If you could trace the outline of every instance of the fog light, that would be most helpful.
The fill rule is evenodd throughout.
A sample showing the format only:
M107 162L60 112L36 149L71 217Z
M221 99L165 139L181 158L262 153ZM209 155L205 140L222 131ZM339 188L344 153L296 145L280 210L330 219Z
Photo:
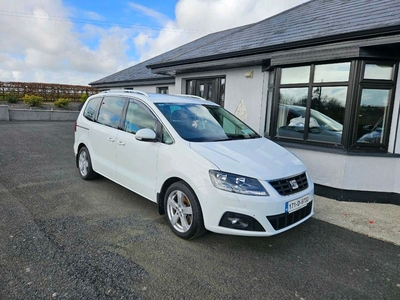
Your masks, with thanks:
M219 225L220 226L224 227L238 230L253 231L258 231L262 232L263 230L265 233L265 229L262 226L257 220L250 216L238 213L232 212L225 212L221 218Z
M228 218L228 219L231 223L233 227L238 228L247 228L249 224L245 221L239 218Z

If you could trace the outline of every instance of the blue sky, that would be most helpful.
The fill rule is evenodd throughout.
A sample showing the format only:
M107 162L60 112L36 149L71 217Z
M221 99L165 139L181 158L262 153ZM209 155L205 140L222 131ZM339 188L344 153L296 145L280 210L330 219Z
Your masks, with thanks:
M20 0L16 1L0 0L0 81L42 82L74 84L84 85L191 41L209 33L256 22L297 5L306 2L306 0L155 0L150 1L136 0L132 1L120 0L109 1L101 0Z

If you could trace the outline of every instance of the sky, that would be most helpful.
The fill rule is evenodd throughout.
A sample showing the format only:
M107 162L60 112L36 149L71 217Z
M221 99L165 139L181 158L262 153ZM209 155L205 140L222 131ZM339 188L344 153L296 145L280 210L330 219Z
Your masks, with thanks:
M303 3L308 0L138 0L133 1L119 0L108 1L98 0L0 0L0 81L37 82L85 85L206 35L210 33L256 22Z

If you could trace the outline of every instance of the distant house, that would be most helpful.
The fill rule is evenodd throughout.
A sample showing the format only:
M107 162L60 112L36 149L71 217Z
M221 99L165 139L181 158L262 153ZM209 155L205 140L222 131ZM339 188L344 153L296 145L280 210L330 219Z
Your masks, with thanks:
M220 104L265 136L293 152L306 164L309 172L316 184L316 193L342 200L381 202L400 204L400 93L398 77L398 67L400 56L400 1L386 0L313 0L259 22L211 34L146 61L91 83L91 86L102 89L117 88L139 89L146 92L181 93L198 95Z

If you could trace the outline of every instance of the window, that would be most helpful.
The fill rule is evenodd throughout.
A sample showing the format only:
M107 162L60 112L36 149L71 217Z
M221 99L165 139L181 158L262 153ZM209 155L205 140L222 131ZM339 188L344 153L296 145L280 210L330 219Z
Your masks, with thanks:
M389 62L348 61L344 62L277 68L270 72L268 95L268 104L272 112L270 122L266 122L266 133L273 138L296 142L338 147L346 149L377 149L386 151L388 142L390 121L395 84L396 64Z
M157 87L157 93L162 94L167 94L169 93L168 88L169 87Z
M120 124L122 112L125 104L126 99L118 97L104 97L100 108L99 113L97 120L98 123L115 128L118 128Z
M186 80L186 94L192 95L196 95L205 99L216 103L223 107L225 98L225 85L226 81L225 77L217 77L215 78L203 78Z
M240 139L260 138L260 136L250 128L234 116L221 107L213 105L212 106L196 104L180 104L158 103L156 105L164 115L169 119L171 124L181 137L187 141L196 142L225 141Z
M363 71L363 75L359 85L360 94L357 109L355 130L353 136L353 147L360 148L371 147L386 148L388 143L390 122L391 118L393 99L395 84L395 77L396 65L393 63L382 63L364 62L361 67Z
M135 100L131 99L130 98L125 119L124 130L131 133L136 133L140 129L144 128L148 128L156 131L156 119L152 113L142 104Z
M97 109L102 98L98 97L99 98L94 98L89 101L85 109L84 113L84 117L92 121L94 120Z

